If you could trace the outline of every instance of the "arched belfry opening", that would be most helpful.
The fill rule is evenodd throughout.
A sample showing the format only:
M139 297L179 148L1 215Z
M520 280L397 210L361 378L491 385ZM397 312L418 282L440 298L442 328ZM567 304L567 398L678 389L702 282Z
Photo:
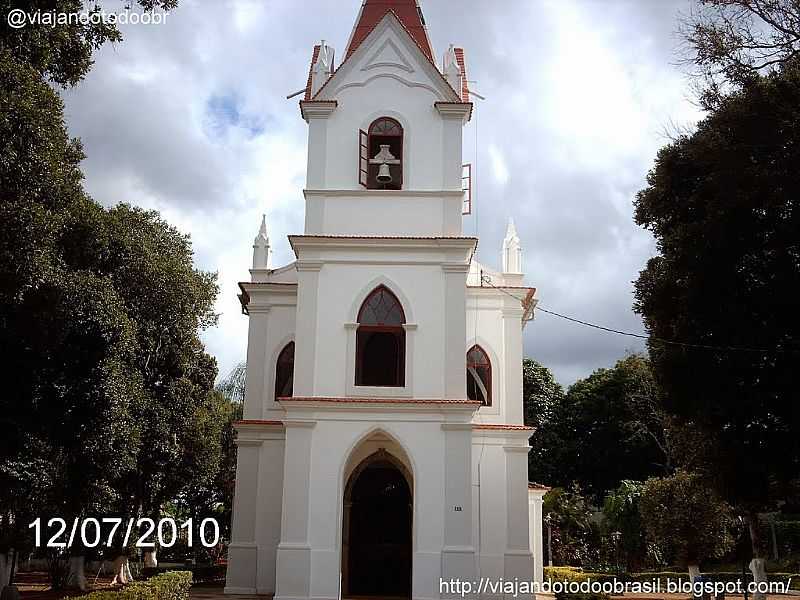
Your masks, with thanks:
M378 431L362 442L353 452L345 473L342 530L342 597L377 597L410 598L412 571L413 541L413 480L407 456L398 443L385 433Z

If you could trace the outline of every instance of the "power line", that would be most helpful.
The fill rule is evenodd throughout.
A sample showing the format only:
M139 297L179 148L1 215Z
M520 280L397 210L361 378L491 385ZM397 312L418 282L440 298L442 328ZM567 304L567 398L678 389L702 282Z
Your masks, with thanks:
M593 323L543 308L536 303L534 309L574 323L614 334L642 339L652 343L657 343L682 347L711 350L735 351L770 354L783 350L793 351L789 348L779 349L769 349L735 346L723 346L676 341L632 332L624 331ZM523 303L524 299L514 295L501 287L495 286L487 275L483 275L480 281Z

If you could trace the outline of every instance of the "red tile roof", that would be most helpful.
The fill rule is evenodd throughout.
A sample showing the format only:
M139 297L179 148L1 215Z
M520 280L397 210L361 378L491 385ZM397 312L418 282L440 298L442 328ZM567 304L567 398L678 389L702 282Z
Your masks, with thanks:
M553 489L549 487L535 482L529 482L528 487L530 489L545 491L548 491Z
M348 58L381 20L388 11L394 11L400 21L429 59L433 61L433 55L425 27L423 17L416 0L365 0L361 9L345 53L345 60Z
M461 72L462 80L461 90L459 90L461 97L464 102L469 102L469 94L467 74L465 62L464 49L459 47L454 47L454 51L459 68Z
M415 0L365 0L357 22L352 34L344 58L316 93L310 99L312 100L320 95L353 53L385 15L390 12L397 18L401 26L409 35L432 66L444 84L448 88L465 103L469 103L469 97L464 95L463 89L466 84L466 76L462 84L462 90L454 90L436 65L418 4ZM413 2L415 11L418 17L416 21L421 27L415 29L409 26L409 20L403 18L397 10L398 5L404 6ZM377 18L367 28L364 15L368 5L378 6L382 9ZM309 68L313 69L316 53ZM311 86L309 82L307 86L307 93ZM465 66L461 72L465 73ZM358 28L363 25L362 30ZM469 118L471 117L471 108Z
M303 99L307 101L311 99L312 80L313 70L314 65L316 62L319 55L321 45L315 45L313 49L309 70L306 89L305 94Z

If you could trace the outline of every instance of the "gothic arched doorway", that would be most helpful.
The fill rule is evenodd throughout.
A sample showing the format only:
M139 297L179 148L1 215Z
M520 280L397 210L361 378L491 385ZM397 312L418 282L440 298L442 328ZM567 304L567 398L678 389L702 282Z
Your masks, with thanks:
M379 450L364 460L355 468L348 481L344 496L343 543L342 554L343 594L350 596L377 596L410 597L412 560L412 518L413 510L412 491L407 471L400 461L384 450Z

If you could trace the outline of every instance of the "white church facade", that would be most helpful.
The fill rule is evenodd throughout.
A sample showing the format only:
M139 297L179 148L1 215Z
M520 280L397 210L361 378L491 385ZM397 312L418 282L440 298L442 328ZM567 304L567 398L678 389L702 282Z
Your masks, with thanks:
M242 307L249 319L244 419L237 423L238 462L226 593L274 594L276 600L395 596L422 600L449 596L443 580L541 580L541 490L528 485L528 440L533 432L522 423L522 332L535 307L535 290L523 284L520 241L511 222L503 244L500 269L492 270L474 260L478 239L463 235L462 130L472 113L463 49L450 47L437 67L420 8L415 0L365 0L339 66L334 68L334 51L325 43L315 46L300 112L309 129L304 233L288 236L296 261L272 269L265 222L256 238L250 281L240 283Z

